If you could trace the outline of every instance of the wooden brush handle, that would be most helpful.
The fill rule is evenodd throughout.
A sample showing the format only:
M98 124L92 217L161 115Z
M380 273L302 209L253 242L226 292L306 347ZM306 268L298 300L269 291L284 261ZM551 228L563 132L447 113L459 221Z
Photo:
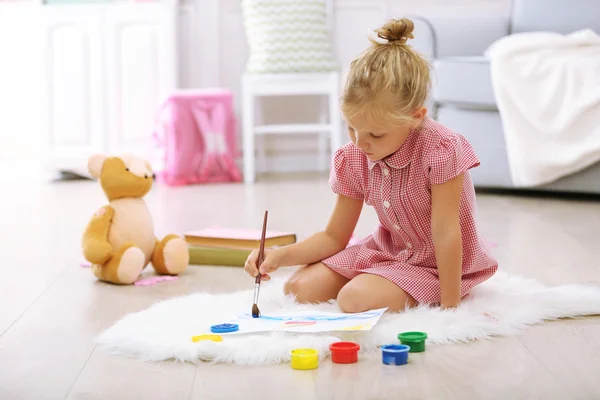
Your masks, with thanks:
M259 270L264 260L264 249L265 245L266 231L268 215L268 210L265 210L264 218L261 237L260 246L257 262L257 267ZM256 278L255 282L260 284L261 277L260 270L259 273Z

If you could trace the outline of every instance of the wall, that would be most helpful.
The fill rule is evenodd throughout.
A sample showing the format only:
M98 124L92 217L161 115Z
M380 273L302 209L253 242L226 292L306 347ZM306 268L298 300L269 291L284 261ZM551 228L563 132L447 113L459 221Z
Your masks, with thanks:
M34 7L10 7L0 2L0 176L12 176L18 171L22 172L26 170L29 175L38 171L34 160L39 159L41 138L39 125L41 108L40 109L41 67L39 57L41 49L39 14Z

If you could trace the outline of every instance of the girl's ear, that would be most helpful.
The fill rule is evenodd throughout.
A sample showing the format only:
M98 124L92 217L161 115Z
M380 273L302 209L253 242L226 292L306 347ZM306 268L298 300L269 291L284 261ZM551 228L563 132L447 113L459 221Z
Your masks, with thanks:
M107 158L107 156L102 154L98 154L91 156L88 161L88 170L91 176L99 180L102 169L104 163Z
M418 120L421 120L426 116L427 112L427 108L425 107L420 107L413 113L413 117Z

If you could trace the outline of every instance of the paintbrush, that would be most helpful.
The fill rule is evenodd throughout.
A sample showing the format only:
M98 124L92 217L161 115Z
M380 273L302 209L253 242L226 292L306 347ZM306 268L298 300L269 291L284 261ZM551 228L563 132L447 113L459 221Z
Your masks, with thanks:
M264 218L261 237L260 246L259 252L257 260L257 268L259 269L258 274L255 279L254 302L252 309L252 314L253 318L259 318L260 314L260 311L257 305L260 288L261 278L260 267L264 260L264 249L265 241L268 212L269 211L265 210Z

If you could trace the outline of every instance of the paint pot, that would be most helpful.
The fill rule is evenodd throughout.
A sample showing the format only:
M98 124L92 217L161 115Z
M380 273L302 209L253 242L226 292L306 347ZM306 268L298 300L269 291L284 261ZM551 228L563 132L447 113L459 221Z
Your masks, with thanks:
M220 342L224 339L219 335L211 335L205 334L207 335L201 335L193 336L192 339L193 342L197 342L209 340L210 341L216 342Z
M306 348L302 348L300 349L296 349L291 351L291 368L298 370L309 370L318 368L319 360L318 351L314 349Z
M212 333L223 333L234 332L239 330L239 326L236 324L232 324L226 323L224 324L214 325L210 328Z
M332 362L339 364L343 364L356 363L358 360L358 352L360 348L359 344L352 342L338 342L332 343L329 347L331 354Z
M384 345L381 347L382 351L382 360L383 364L390 365L403 365L408 363L409 346L401 344L390 344L388 345Z
M406 345L410 347L410 353L422 352L426 351L425 350L425 342L427 338L427 334L423 332L405 332L398 335L398 338L402 344Z

